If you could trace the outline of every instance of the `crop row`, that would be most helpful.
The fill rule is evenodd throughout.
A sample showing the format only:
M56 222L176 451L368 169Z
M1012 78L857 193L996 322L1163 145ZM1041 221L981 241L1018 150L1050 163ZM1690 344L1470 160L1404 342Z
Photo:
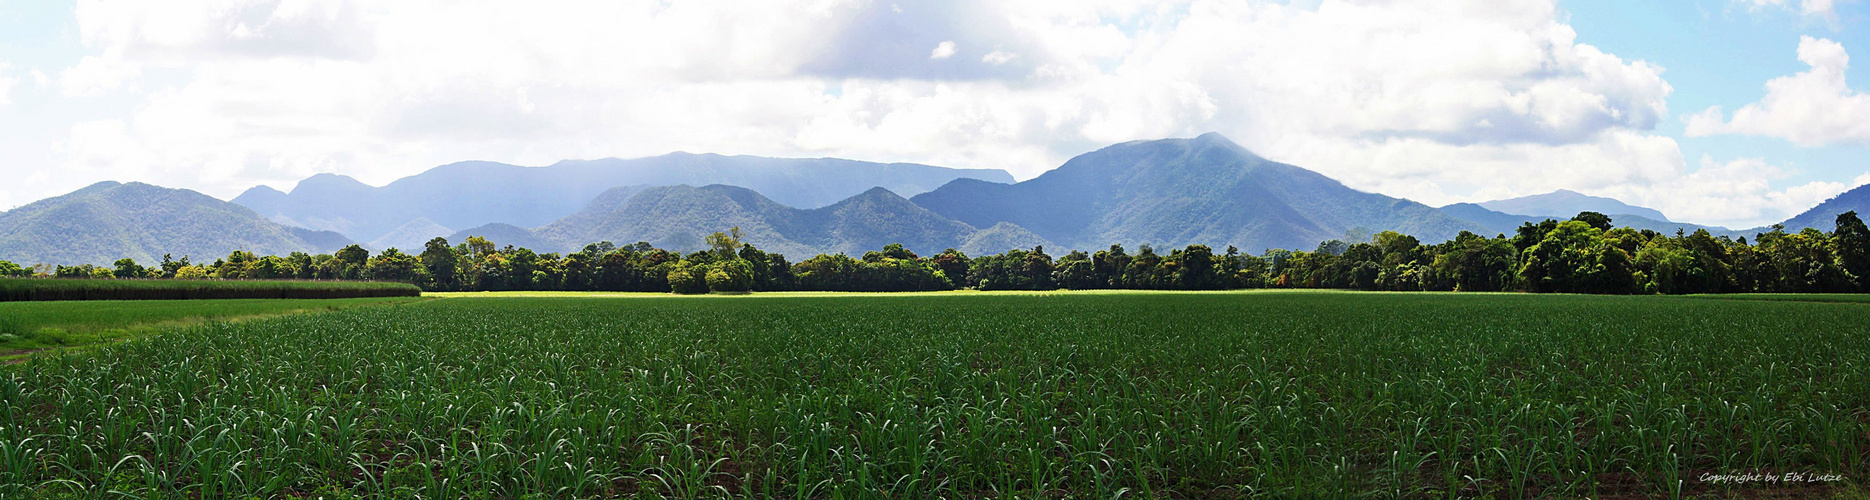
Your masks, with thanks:
M1700 477L1707 473L1807 472L1862 479L1870 470L1870 352L1859 329L1865 306L1641 297L1248 293L889 297L739 297L596 299L452 299L234 324L213 324L109 348L95 355L38 358L0 377L0 498L23 493L208 497L343 494L438 497L1004 497L1061 496L1212 497L1641 496L1731 492ZM1847 480L1798 488L1854 488Z

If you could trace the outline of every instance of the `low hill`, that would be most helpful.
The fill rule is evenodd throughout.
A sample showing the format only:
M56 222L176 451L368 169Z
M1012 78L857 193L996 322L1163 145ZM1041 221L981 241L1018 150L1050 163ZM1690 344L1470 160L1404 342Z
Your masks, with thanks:
M87 263L105 265L126 257L147 265L159 261L165 253L177 258L187 255L196 261L209 261L240 249L262 254L286 255L292 252L329 253L351 242L338 234L291 228L268 220L249 209L189 190L165 188L141 183L101 182L68 194L39 201L0 214L0 259L27 265L39 263L70 265Z

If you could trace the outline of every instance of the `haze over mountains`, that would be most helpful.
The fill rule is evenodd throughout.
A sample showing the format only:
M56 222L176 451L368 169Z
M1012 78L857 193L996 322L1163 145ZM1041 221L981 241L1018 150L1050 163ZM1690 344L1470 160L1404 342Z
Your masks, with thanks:
M1488 234L1513 234L1520 225L1530 222L1534 223L1548 219L1567 219L1581 212L1590 211L1607 214L1617 226L1672 234L1678 231L1691 232L1704 229L1716 236L1736 236L1753 234L1753 232L1732 230L1727 228L1669 221L1662 213L1653 209L1629 205L1615 199L1590 196L1567 190L1560 190L1551 193L1478 203L1458 203L1440 207L1441 211L1453 217L1474 222L1488 228Z
M1114 244L1178 247L1199 242L1221 248L1232 245L1253 253L1269 248L1309 248L1352 231L1398 230L1433 240L1447 239L1462 230L1485 231L1486 227L1453 218L1420 203L1356 191L1314 172L1264 160L1215 133L1195 138L1124 143L1080 156L1037 178L1014 185L963 178L908 200L880 187L820 209L802 210L768 199L755 190L728 186L627 188L604 195L578 214L523 234L508 226L470 229L454 235L461 238L478 232L503 233L517 240L538 242L542 248L570 251L592 241L649 242L663 248L700 249L704 234L738 225L754 245L788 254L859 253L895 242L921 254L956 248L972 254L1051 244L1068 248L1095 249Z
M1615 199L1585 195L1574 191L1560 189L1551 193L1478 203L1477 205L1500 213L1530 216L1561 217L1568 218L1584 211L1598 212L1615 217L1619 215L1635 216L1659 222L1669 222L1666 216L1657 210L1629 205Z
M459 237L504 232L518 239L536 241L543 249L571 251L593 241L633 242L646 241L662 248L690 250L705 247L705 235L731 227L740 227L744 240L762 249L802 257L823 253L860 254L894 242L920 253L936 253L950 247L973 252L997 252L1046 244L1044 240L1003 227L991 233L935 214L880 186L820 209L799 209L780 204L750 189L716 184L705 186L664 186L639 190L626 197L621 193L608 193L577 214L525 234L514 234L511 227L493 227L486 231L472 229L455 234ZM977 244L976 238L989 238L990 245Z
M700 249L705 235L739 225L750 244L801 259L820 253L857 254L897 242L923 255L954 247L972 255L1045 245L1049 251L1094 250L1113 244L1168 248L1197 243L1255 253L1271 248L1309 250L1326 240L1393 229L1435 243L1467 230L1486 236L1513 232L1520 224L1595 210L1612 216L1616 224L1668 233L1704 227L1669 221L1658 211L1569 191L1441 208L1353 189L1315 172L1262 158L1214 133L1194 138L1127 142L1088 153L1036 178L1016 183L1005 172L823 159L795 160L679 153L646 159L561 162L550 167L525 167L483 162L452 163L378 188L328 173L304 180L289 194L259 186L228 203L192 191L107 182L0 214L0 259L21 263L106 264L124 256L149 264L167 253L207 261L239 248L265 254L332 251L355 241L377 251L392 247L414 252L437 235L458 243L470 235L545 252L569 252L598 240L624 244L643 241L674 250ZM1870 188L1860 186L1786 222L1788 230L1830 227L1837 213L1852 210L1870 214ZM1707 227L1717 235L1750 236L1759 231Z
M879 186L898 192L914 194L932 189L957 178L975 178L1006 183L1014 179L1004 171L989 169L956 169L904 163L885 164L837 159L785 159L707 154L676 153L648 158L565 161L546 167L525 167L489 162L464 162L441 166L376 188L342 175L322 174L304 180L288 193L260 185L231 200L279 223L337 232L354 240L401 247L458 230L494 223L536 228L570 215L609 189L622 186L730 184L756 190L781 203L801 207L820 207Z

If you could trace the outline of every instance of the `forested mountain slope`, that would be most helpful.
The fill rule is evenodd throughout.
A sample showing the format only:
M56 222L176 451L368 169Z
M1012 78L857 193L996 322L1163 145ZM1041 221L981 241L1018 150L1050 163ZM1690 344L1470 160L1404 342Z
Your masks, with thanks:
M1828 200L1809 210L1791 218L1783 223L1787 231L1795 232L1807 228L1816 228L1822 231L1830 231L1835 229L1837 215L1854 210L1861 217L1870 218L1870 184L1854 188Z
M340 235L289 227L266 220L249 209L190 190L165 188L141 183L101 182L68 194L38 201L0 214L0 259L22 264L108 264L125 257L146 264L158 262L164 254L210 261L236 250L246 250L261 254L286 255L292 252L326 253L351 243Z
M1342 237L1348 232L1399 231L1433 241L1446 240L1462 230L1486 231L1481 225L1451 217L1434 208L1411 201L1358 191L1320 174L1293 166L1266 160L1212 132L1193 139L1176 139L1122 143L1074 158L1061 167L1024 182L1007 185L963 178L911 199L918 205L976 227L987 227L1004 222L1016 224L1045 239L1071 248L1094 249L1117 243L1173 247L1196 243L1222 247L1232 244L1253 254L1269 248L1312 249L1321 241Z
M725 185L691 186L682 185L646 188L624 196L619 192L605 193L579 213L524 234L514 234L512 227L486 227L481 230L498 243L499 232L510 238L543 242L548 251L571 251L591 242L606 241L623 244L645 241L663 249L692 250L705 247L705 235L738 226L745 241L765 250L796 256L843 253L858 255L894 242L919 253L932 254L948 248L968 248L996 252L1046 243L1015 227L996 227L989 233L931 212L880 186L822 208L800 209L783 205L750 189ZM481 235L470 229L457 236Z
M377 241L421 218L450 230L500 223L524 227L540 227L572 214L606 191L620 186L728 184L757 190L784 204L799 207L821 207L879 186L901 193L917 194L962 177L1010 182L1013 178L1004 171L989 169L957 169L905 163L886 164L836 159L792 159L677 153L647 158L565 161L546 167L525 167L489 162L463 162L441 166L376 188L344 176L323 173L300 182L289 194L260 185L232 200L280 223L340 232L358 241ZM436 230L427 224L416 224L430 233Z

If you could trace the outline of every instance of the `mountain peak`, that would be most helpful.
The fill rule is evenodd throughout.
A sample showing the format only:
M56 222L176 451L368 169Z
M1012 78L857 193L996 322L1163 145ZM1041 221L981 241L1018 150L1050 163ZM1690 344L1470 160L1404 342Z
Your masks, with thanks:
M1247 157L1257 159L1261 157L1235 142L1216 132L1207 132L1190 141L1192 149L1199 150L1217 149L1224 150Z
M1063 165L1032 179L1011 185L953 182L935 191L918 195L912 201L934 212L978 228L991 228L1000 222L1011 223L1047 241L1071 248L1099 248L1114 243L1178 246L1187 244L1234 245L1254 251L1270 248L1307 248L1357 227L1396 230L1430 239L1451 237L1463 229L1483 230L1480 226L1457 220L1423 205L1351 189L1323 175L1298 167L1265 160L1219 134L1207 133L1194 138L1126 142L1074 157Z
M864 197L879 197L902 198L894 192L886 188L879 186L868 189L859 195L858 196Z
M834 211L844 208L860 206L911 206L918 210L922 210L920 206L915 206L913 202L888 189L881 187L874 187L863 192L827 206L820 209Z
M87 186L69 194L93 193L111 189L123 185L116 181L102 181Z
M1215 145L1224 145L1228 146L1239 147L1238 144L1232 141L1218 132L1208 132L1199 135L1191 140L1196 144L1204 146Z
M269 195L284 195L285 193L277 189L267 185L257 185L243 192L242 195L252 194L256 196Z
M296 194L304 190L314 191L332 189L370 189L372 187L346 175L331 173L320 173L307 178L299 182L292 191Z

